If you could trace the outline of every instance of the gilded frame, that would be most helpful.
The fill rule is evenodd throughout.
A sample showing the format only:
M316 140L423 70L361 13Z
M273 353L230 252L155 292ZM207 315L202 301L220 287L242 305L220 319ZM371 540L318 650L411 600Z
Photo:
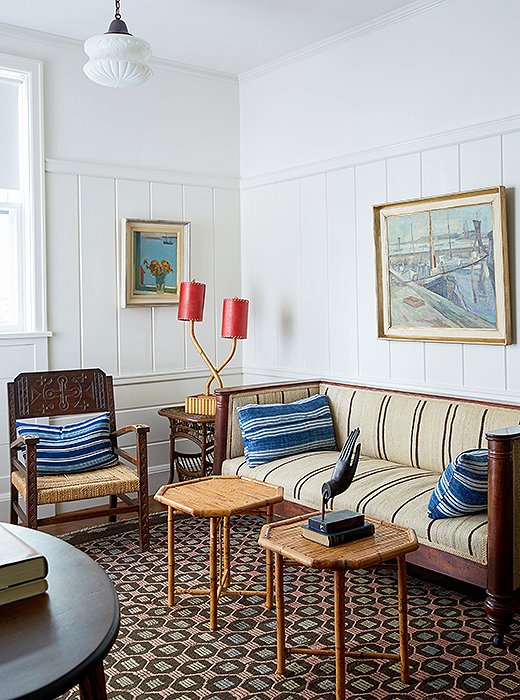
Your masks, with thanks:
M505 187L498 186L427 198L375 205L373 209L376 267L378 337L388 339L468 343L511 344L511 321Z
M190 223L164 220L122 219L122 308L133 306L156 306L177 304L179 300L179 284L189 278Z

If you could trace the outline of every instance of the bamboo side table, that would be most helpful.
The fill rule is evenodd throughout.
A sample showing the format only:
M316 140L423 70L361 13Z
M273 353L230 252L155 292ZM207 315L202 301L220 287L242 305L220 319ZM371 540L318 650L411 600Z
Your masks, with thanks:
M174 483L175 467L180 481L207 476L213 469L214 432L215 417L204 415L186 413L183 407L172 406L159 409L158 414L167 418L170 425L170 466L169 483ZM176 449L176 443L177 439L186 439L198 446L200 451L196 453L183 453Z
M276 607L277 621L277 673L282 675L285 671L287 653L313 654L335 656L336 672L336 700L345 700L345 657L396 659L400 661L402 682L409 682L408 636L407 625L407 595L405 555L419 547L414 530L369 518L376 527L374 535L366 538L330 548L315 543L304 538L301 534L301 526L311 514L264 525L258 543L275 554ZM347 651L345 647L345 571L371 567L385 562L397 558L399 627L400 633L400 654L357 651ZM287 647L285 639L285 621L283 579L284 558L311 568L334 571L334 624L335 648L309 648Z
M283 500L283 488L241 476L211 476L162 486L155 496L156 500L168 506L168 606L175 604L175 594L210 595L210 628L214 631L217 627L217 605L221 596L228 595L261 596L266 598L266 607L271 610L273 602L273 556L271 551L266 551L266 591L246 590L237 590L230 588L231 580L230 523L232 515L263 511L266 516L267 523L272 522L275 504ZM209 588L195 589L187 589L175 588L175 561L174 528L176 510L197 517L207 517L210 521Z

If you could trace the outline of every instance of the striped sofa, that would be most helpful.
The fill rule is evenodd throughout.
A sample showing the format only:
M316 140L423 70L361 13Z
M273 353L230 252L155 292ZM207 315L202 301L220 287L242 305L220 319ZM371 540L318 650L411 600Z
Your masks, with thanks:
M426 568L488 589L485 606L494 634L494 643L500 646L512 620L514 590L520 586L520 407L383 390L316 380L307 382L218 389L214 473L244 474L285 487L284 515L318 509L321 504L321 486L331 475L338 453L329 451L306 453L277 460L251 469L245 461L236 408L251 403L287 403L319 392L329 397L338 449L343 444L350 430L359 426L361 433L362 456L352 486L334 500L333 509L349 508L378 518L415 528L421 547L407 559ZM431 520L427 514L428 501L441 473L450 460L465 450L487 446L489 451L488 512L441 520Z

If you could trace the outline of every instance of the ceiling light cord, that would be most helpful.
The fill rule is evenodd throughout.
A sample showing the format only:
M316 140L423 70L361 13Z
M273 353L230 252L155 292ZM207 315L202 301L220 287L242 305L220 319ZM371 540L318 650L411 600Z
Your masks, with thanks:
M120 0L115 0L115 18L119 20L121 19L120 8Z

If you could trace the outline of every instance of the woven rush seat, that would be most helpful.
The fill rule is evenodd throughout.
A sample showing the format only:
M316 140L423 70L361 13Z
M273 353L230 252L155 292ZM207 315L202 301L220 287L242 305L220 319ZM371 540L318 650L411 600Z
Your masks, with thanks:
M80 473L38 476L37 485L38 505L50 504L135 492L139 490L139 480L133 470L121 463L113 467ZM19 472L12 472L11 481L24 500L26 499L26 483Z

